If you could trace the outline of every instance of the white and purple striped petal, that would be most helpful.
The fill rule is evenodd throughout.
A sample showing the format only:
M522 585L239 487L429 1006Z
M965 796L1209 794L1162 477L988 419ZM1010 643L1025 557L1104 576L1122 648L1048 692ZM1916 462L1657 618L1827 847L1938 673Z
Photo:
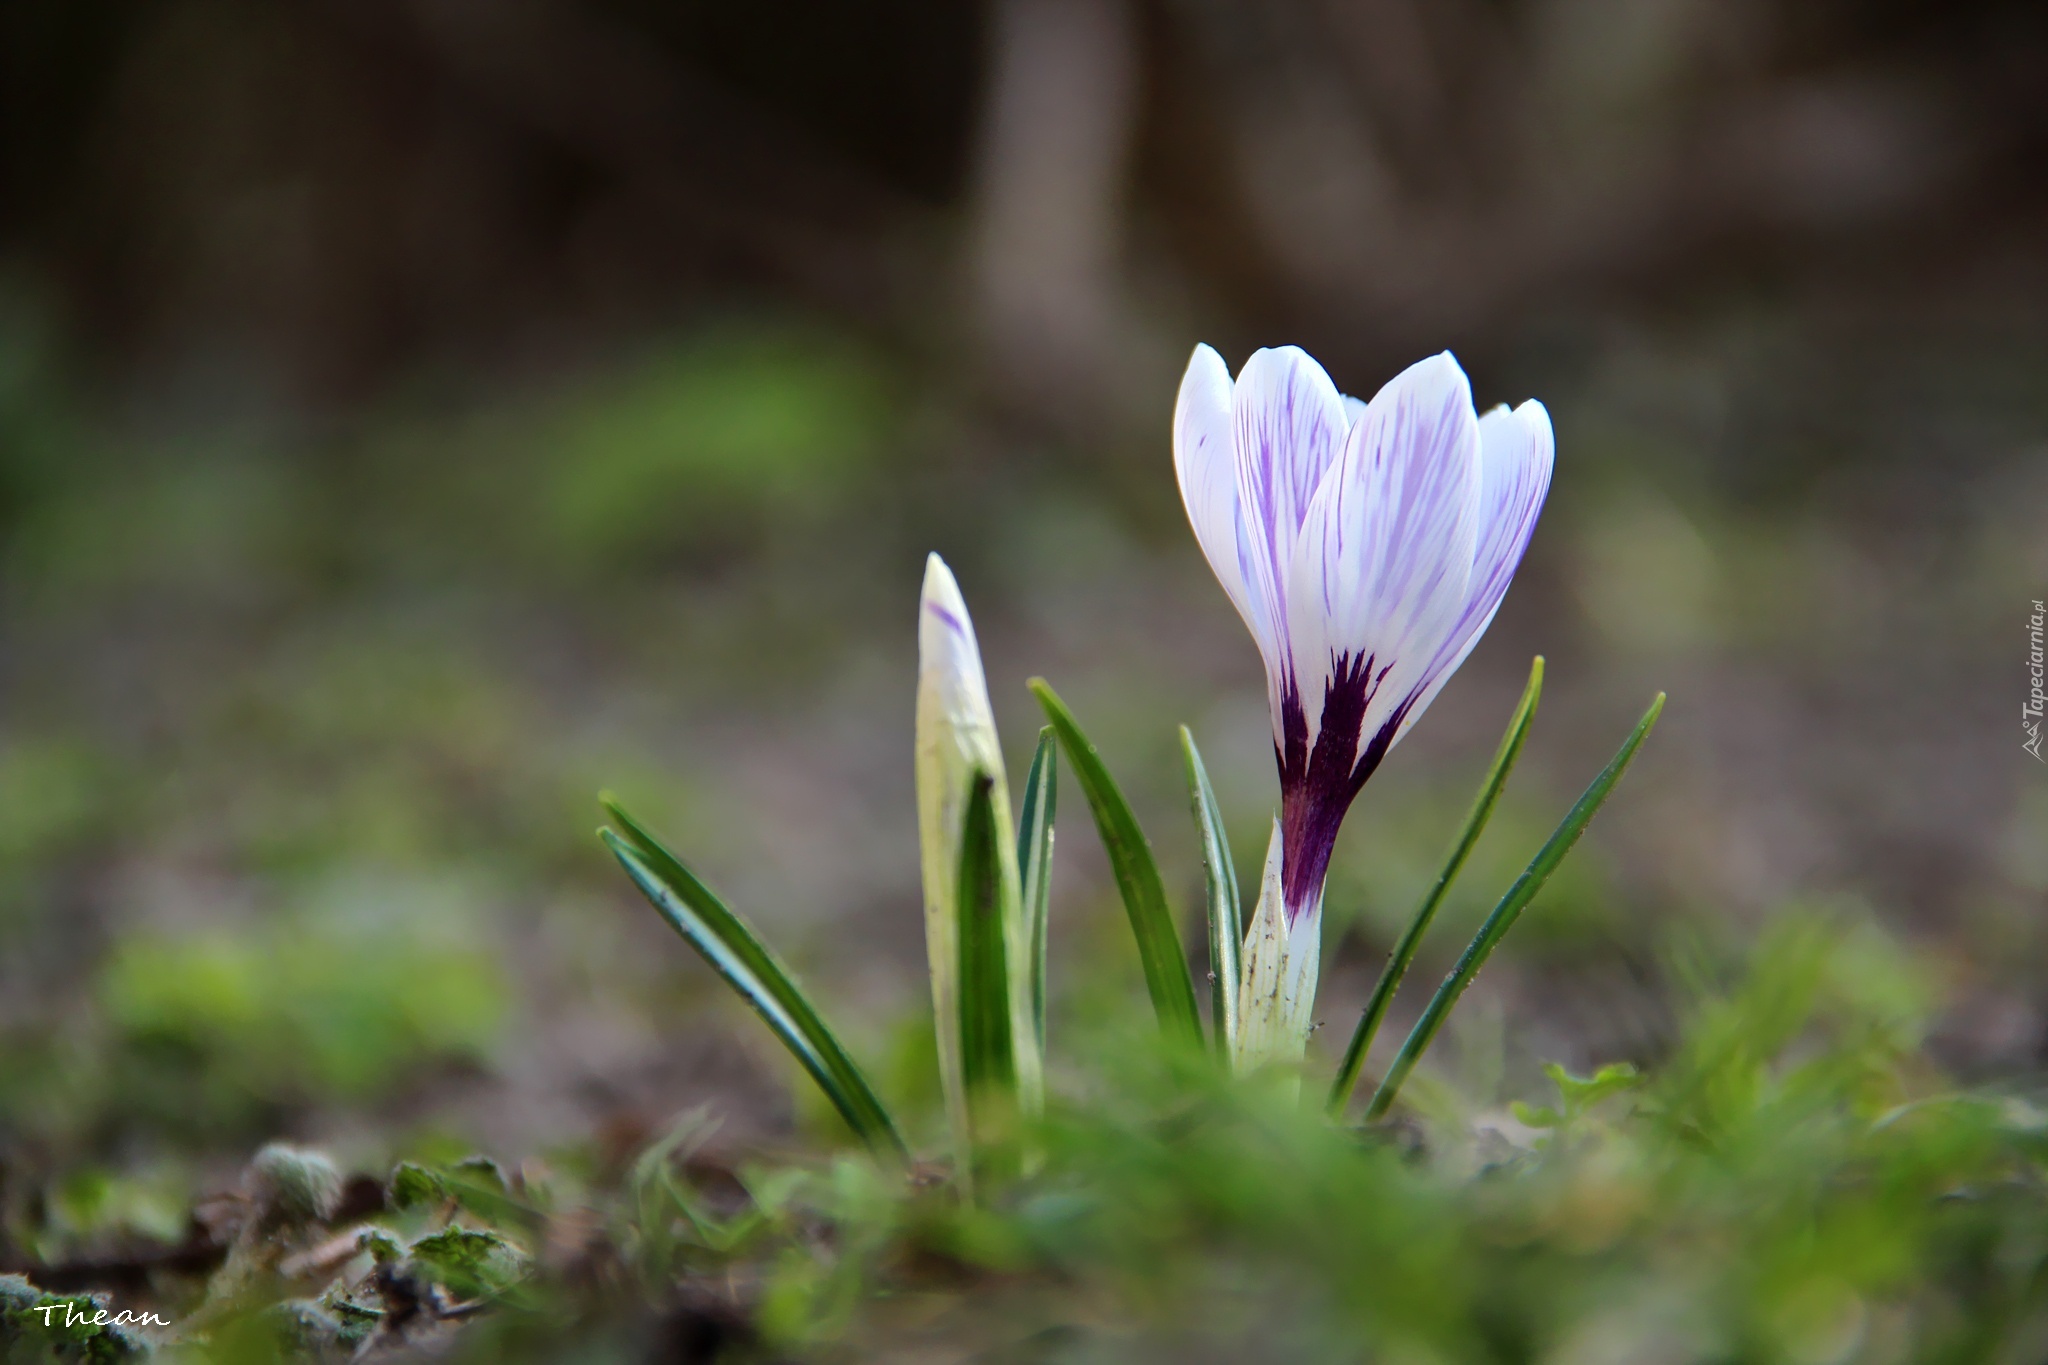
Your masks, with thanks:
M1338 456L1350 425L1341 396L1322 367L1297 347L1255 351L1239 375L1233 395L1233 432L1240 520L1250 549L1246 586L1267 631L1258 639L1272 684L1287 670L1289 657L1287 595L1291 564L1311 501ZM1276 690L1271 697L1277 707L1281 696Z
M1493 619L1528 546L1549 487L1554 458L1554 436L1546 408L1532 398L1513 410L1501 404L1480 419L1480 539L1476 549L1471 588L1462 618L1431 667L1424 689L1401 723L1393 739L1397 744L1475 647Z
M1367 735L1398 707L1458 621L1472 576L1480 507L1478 430L1465 377L1447 354L1414 365L1383 388L1351 431L1340 461L1320 487L1304 526L1288 583L1292 661L1298 679L1370 671ZM1310 715L1307 736L1311 746L1319 739L1320 721Z
M1273 632L1261 599L1254 598L1247 583L1254 546L1238 513L1238 479L1232 416L1233 382L1221 356L1207 345L1197 345L1184 376L1176 405L1173 438L1176 472L1186 510L1200 546L1229 597L1255 638L1264 642Z

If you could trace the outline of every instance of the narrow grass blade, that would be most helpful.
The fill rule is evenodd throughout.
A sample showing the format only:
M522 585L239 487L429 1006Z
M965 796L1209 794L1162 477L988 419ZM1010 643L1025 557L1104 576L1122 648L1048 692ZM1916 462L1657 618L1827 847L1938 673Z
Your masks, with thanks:
M1017 862L1021 873L1022 903L1028 950L1029 991L1039 1050L1043 1053L1045 1036L1046 965L1048 937L1049 901L1057 794L1057 739L1051 726L1042 727L1034 758L1025 784L1019 824Z
M1484 781L1443 868L1388 958L1348 1045L1329 1094L1327 1109L1333 1118L1342 1114L1350 1099L1371 1044L1437 910L1487 824L1506 781L1518 757L1538 706L1544 674L1544 658L1535 656L1527 683Z
M964 817L956 899L962 1069L970 1099L1014 1092L1016 1073L1012 1033L1005 931L1004 888L997 846L1005 831L999 831L991 798L993 778L976 769Z
M608 795L600 799L624 832L624 837L607 828L599 833L647 899L761 1017L821 1088L857 1135L873 1149L907 1153L891 1117L867 1081L785 967L734 911Z
M1200 1049L1202 1045L1201 1029L1188 969L1154 857L1129 805L1075 718L1046 681L1036 677L1028 683L1047 714L1088 801L1112 867L1134 933L1151 1001L1165 1034Z
M1245 933L1234 863L1217 802L1191 731L1183 724L1179 733L1193 813L1201 844L1207 894L1211 980L1213 1040L1218 1056L1228 1060L1235 1055L1238 1033L1240 953Z
M1497 944L1569 852L1620 779L1660 715L1666 696L1659 693L1620 750L1584 793L1488 917L1423 1012L1372 1099L1367 1114L1368 1120L1380 1118L1391 1105L1404 1081L1441 1028L1447 1016Z

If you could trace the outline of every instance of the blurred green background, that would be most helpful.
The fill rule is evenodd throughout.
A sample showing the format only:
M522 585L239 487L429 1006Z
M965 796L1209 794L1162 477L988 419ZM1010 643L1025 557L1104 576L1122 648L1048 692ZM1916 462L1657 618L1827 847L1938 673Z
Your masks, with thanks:
M1533 652L1549 657L1549 691L1522 769L1413 980L1429 981L1658 688L1673 701L1628 784L1467 1001L1444 1057L1481 1094L1540 1096L1539 1062L1655 1061L1671 1043L1670 944L1741 945L1788 907L1881 920L1937 989L1936 1057L1963 1076L2038 1071L2048 1040L2048 772L2021 751L2027 615L2048 584L2048 16L2036 4L1764 0L766 0L749 6L556 0L14 0L0 19L0 1251L109 1223L172 1236L189 1195L280 1134L369 1166L421 1149L522 1155L596 1135L623 1147L707 1099L742 1140L817 1121L766 1037L634 895L591 836L600 786L616 788L781 945L898 1098L929 1088L910 762L914 599L928 549L948 556L975 611L1014 771L1039 724L1022 679L1049 675L1104 745L1192 912L1197 881L1172 727L1194 726L1251 869L1275 795L1258 658L1184 528L1167 425L1187 349L1302 343L1361 395L1422 354L1454 349L1484 404L1540 396L1557 422L1557 483L1527 563L1491 634L1355 807L1331 882L1322 1054L1333 1054L1487 760ZM1054 895L1055 1011L1089 1009L1093 984L1139 999L1135 958L1078 798L1068 802Z

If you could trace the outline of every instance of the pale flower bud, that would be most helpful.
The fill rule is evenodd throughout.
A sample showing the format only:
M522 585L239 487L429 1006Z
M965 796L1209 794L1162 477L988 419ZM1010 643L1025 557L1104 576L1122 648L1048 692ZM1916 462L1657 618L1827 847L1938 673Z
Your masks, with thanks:
M1001 876L1008 889L1003 901L1012 1026L1019 1100L1028 1113L1040 1106L1042 1071L1032 1027L1013 822L1004 765L972 622L951 571L936 553L928 558L920 608L915 740L915 771L928 948L941 1079L955 1136L964 1149L970 1123L962 1069L958 957L959 873L964 817L977 771L992 779L991 800L999 834L997 845Z

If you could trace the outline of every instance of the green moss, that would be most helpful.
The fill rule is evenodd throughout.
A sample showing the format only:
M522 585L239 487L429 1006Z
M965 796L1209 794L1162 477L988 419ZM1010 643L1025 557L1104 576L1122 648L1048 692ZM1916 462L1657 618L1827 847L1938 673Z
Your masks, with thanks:
M62 1295L43 1292L20 1275L0 1275L0 1344L10 1365L48 1362L53 1365L71 1361L102 1363L144 1360L152 1354L150 1341L131 1326L138 1316L137 1310L117 1308L107 1294Z
M509 987L497 958L457 935L460 916L410 917L403 898L289 915L246 929L215 928L182 935L135 934L117 944L100 975L99 997L108 1017L163 1081L194 1085L232 1112L236 1095L284 1100L324 1096L371 1097L435 1059L481 1056L487 1051L511 1001Z

